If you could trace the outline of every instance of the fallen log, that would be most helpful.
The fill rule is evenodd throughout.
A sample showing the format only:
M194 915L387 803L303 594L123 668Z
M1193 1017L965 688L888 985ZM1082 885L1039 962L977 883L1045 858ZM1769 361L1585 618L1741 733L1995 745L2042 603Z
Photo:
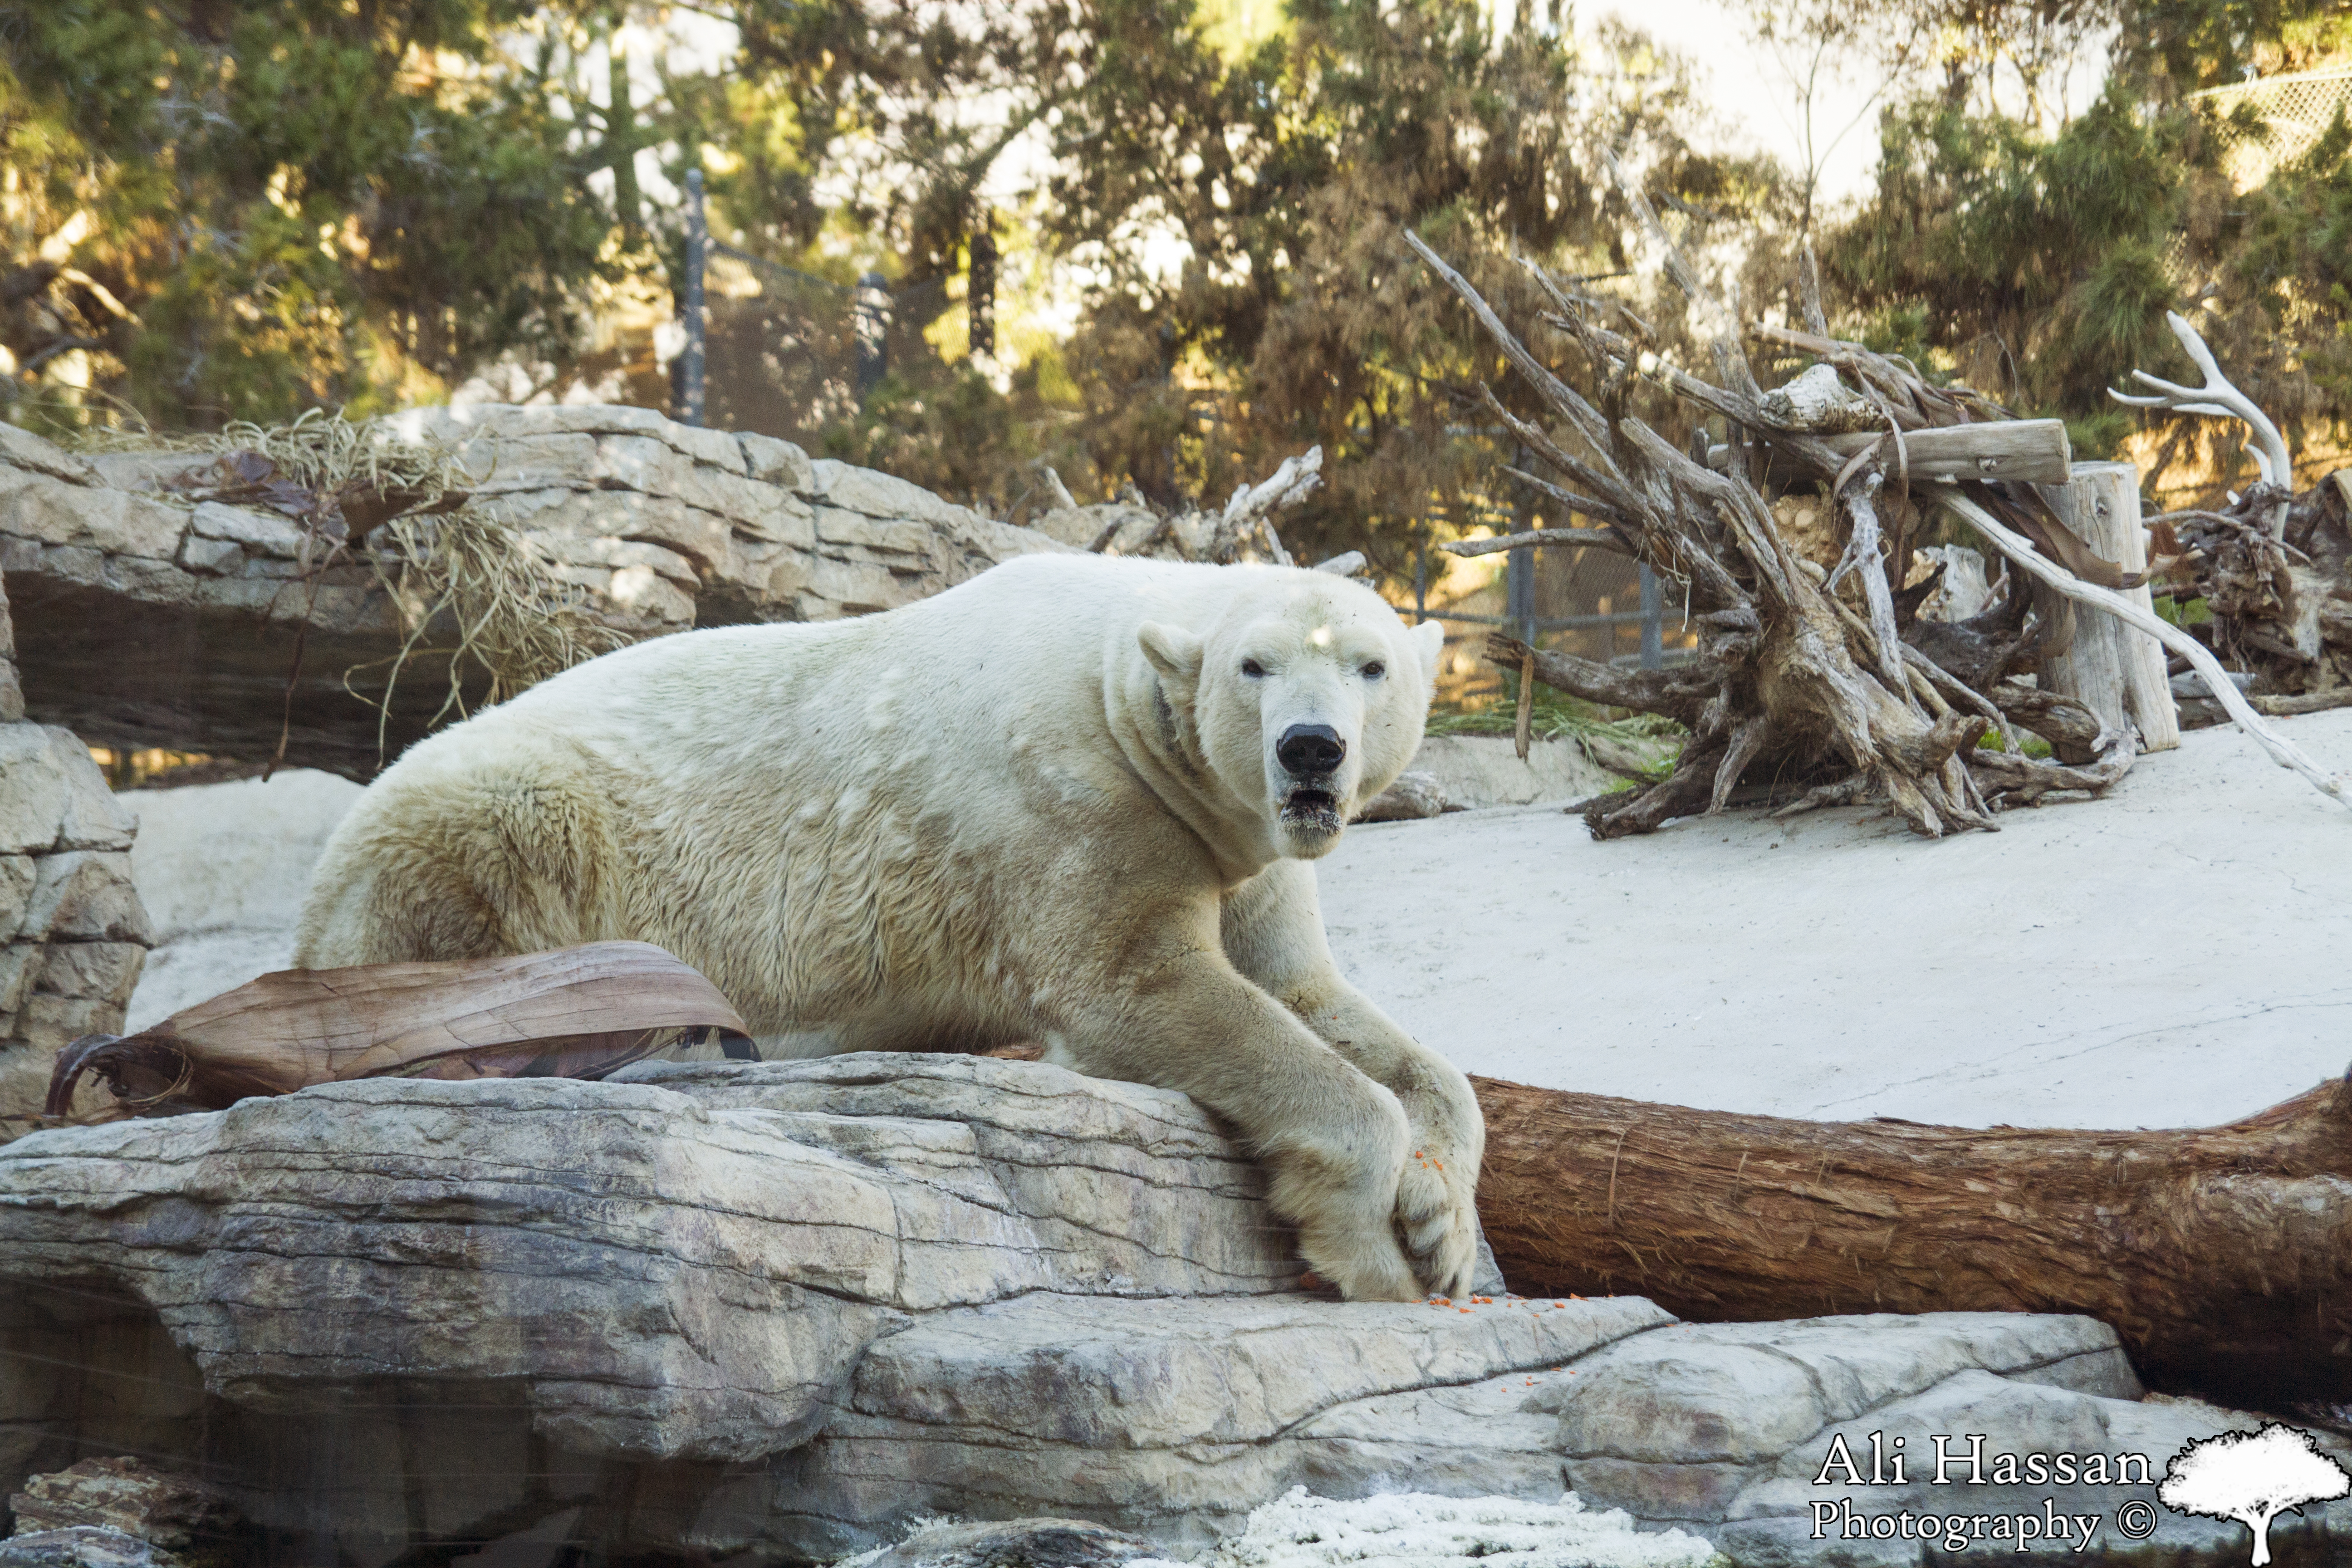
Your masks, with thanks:
M1514 1289L1531 1294L1636 1292L1692 1321L1751 1321L1872 1311L1995 1310L2087 1313L2114 1326L2148 1382L2256 1406L2352 1397L2352 1079L2330 1081L2246 1120L2206 1130L2107 1131L1936 1127L1890 1120L1840 1123L1699 1110L1474 1078L1488 1131L1477 1206L1498 1262Z

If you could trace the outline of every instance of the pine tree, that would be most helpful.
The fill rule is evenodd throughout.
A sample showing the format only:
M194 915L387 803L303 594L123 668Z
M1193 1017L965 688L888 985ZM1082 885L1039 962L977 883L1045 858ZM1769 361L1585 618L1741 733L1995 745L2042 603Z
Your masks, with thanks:
M2253 112L2191 95L2258 71L2276 72L2352 59L2352 8L2336 0L2156 0L2057 7L1993 1L1971 7L1986 29L2016 31L2057 9L2077 29L2116 28L2108 82L2097 101L2069 120L2048 110L2049 96L2013 89L2005 108L1989 86L1997 72L1991 50L1950 59L1941 85L1887 111L1875 188L1861 211L1829 237L1824 258L1832 287L1874 342L1994 395L2023 413L2063 416L2084 456L2110 455L2144 420L2105 398L2136 365L2164 374L2189 374L2162 322L2167 309L2189 311L2235 382L2284 426L2297 452L2340 447L2352 422L2352 132L2343 122L2248 185L2240 150L2263 134ZM2241 482L2234 436L2210 421L2148 415L2159 434L2157 468L2212 462L2225 482ZM1899 8L1889 27L1916 28L1950 5L1937 1Z
M577 345L582 285L602 269L614 225L611 204L586 186L597 149L583 145L546 46L568 15L505 0L300 0L263 7L208 0L13 0L0 6L0 124L7 169L0 212L0 342L13 361L5 387L18 419L72 426L100 404L128 405L164 426L285 416L305 406L347 405L356 412L429 396L500 354L562 360Z

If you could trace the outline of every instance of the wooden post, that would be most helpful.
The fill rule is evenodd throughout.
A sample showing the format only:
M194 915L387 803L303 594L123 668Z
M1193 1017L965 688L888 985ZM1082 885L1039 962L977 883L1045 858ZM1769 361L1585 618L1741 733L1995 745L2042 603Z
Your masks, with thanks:
M683 289L680 313L687 338L677 374L677 422L692 426L703 425L706 412L706 348L705 272L708 265L709 245L703 174L698 167L687 171L687 228Z
M2057 640L2064 642L2069 626L2073 635L2066 652L2045 660L2039 679L2043 689L2075 697L2091 707L2107 724L2136 723L2144 752L2173 749L2180 743L2177 710L2167 677L2164 652L2154 638L2107 616L2083 611L2044 586L2035 587L2036 609L2057 629ZM2036 487L2063 524L2095 553L2131 573L2144 570L2147 563L2136 465L2125 461L2073 464L2069 483ZM2152 611L2152 593L2145 584L2126 594L2136 605ZM2078 764L2091 760L2090 756L2066 756L2062 748L2061 760Z

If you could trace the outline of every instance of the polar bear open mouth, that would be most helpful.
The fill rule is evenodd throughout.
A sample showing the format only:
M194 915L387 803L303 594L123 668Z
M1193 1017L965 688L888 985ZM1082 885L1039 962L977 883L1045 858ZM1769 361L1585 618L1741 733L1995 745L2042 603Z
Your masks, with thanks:
M1308 784L1292 790L1283 802L1280 816L1285 826L1293 829L1317 833L1339 833L1344 825L1339 814L1338 797L1331 790Z

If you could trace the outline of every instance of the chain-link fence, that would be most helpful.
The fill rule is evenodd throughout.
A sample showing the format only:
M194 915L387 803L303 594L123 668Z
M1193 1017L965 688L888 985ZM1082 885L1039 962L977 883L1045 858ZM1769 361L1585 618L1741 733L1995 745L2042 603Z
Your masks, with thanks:
M2286 74L2205 90L2192 96L2213 108L2221 118L2228 144L2226 158L2234 182L2242 190L2263 184L2275 168L2300 157L2316 144L2340 114L2352 114L2352 67L2340 66L2321 70ZM2263 123L2260 133L2242 134L2230 126L2231 116L2241 109L2250 109Z

